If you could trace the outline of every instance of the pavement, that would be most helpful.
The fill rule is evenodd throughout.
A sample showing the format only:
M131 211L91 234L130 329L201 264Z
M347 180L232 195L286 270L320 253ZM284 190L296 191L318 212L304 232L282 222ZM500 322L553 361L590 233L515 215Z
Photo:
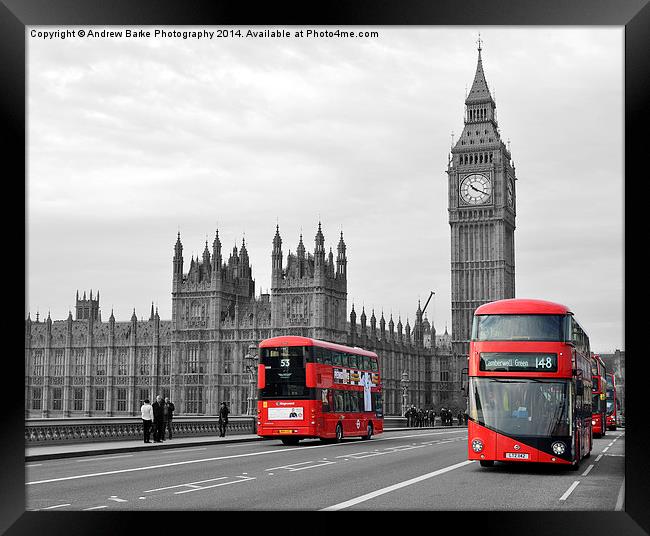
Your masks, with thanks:
M25 461L29 462L72 457L91 456L129 452L148 451L162 449L184 448L199 446L258 441L274 441L274 438L262 438L255 434L237 434L224 437L213 436L191 437L184 437L168 439L161 443L153 443L146 444L141 440L126 440L62 444L46 444L29 446L25 447ZM424 427L416 428L392 428L384 429L384 433L415 430L444 430L456 428L466 428L466 426L453 425L449 426Z

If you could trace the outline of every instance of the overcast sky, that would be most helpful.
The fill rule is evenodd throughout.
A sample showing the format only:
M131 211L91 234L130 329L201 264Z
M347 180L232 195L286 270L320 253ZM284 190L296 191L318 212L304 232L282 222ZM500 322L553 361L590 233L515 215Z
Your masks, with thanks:
M113 309L117 320L128 320L133 311L147 319L153 300L163 319L171 319L172 249L180 229L187 272L191 255L200 255L218 227L225 256L245 237L258 293L270 288L272 238L279 223L284 255L295 251L301 231L307 251L313 251L317 222L321 221L327 250L335 248L342 229L348 253L348 307L402 319L413 325L418 299L424 304L432 289L436 294L425 312L440 333L450 326L450 232L447 209L447 163L452 137L462 132L465 91L471 87L477 63L477 35L481 32L484 73L496 104L502 140L510 142L517 175L517 213L515 237L516 296L547 299L568 305L589 334L594 351L609 352L623 347L623 27L363 27L380 35L366 38L87 38L45 39L28 36L27 308L32 317L63 319L74 307L75 293L99 289L104 321ZM271 29L304 30L310 28L285 26ZM176 27L178 31L216 28Z

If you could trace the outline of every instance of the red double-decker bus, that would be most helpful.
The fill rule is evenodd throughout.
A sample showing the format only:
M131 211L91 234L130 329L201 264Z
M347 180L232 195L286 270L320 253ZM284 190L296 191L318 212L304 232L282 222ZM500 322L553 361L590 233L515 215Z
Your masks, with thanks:
M280 438L284 444L295 445L303 438L318 438L340 442L345 437L359 436L369 440L374 434L383 433L383 411L382 388L378 354L365 350L299 336L282 336L264 340L260 344L260 360L258 372L258 435L268 438Z
M606 367L600 355L592 353L592 428L594 437L602 437L606 435Z
M470 460L479 460L482 466L492 466L495 462L538 462L562 465L577 469L582 458L590 455L592 445L591 372L589 338L566 306L547 301L528 299L508 299L488 303L477 308L474 314L469 353L469 399L468 456Z
M616 431L617 427L617 416L618 404L614 372L606 374L607 385L606 388L606 410L607 414L606 421L606 425L608 430Z

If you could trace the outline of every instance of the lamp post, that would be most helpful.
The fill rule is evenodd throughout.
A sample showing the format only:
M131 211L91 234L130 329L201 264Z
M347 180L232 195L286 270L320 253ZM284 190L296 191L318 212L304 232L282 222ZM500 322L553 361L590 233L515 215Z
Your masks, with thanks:
M254 402L257 398L254 394L254 384L256 379L258 356L257 352L258 348L255 344L249 344L248 351L244 357L245 361L246 371L248 372L249 384L247 403L247 415L255 415L254 410ZM254 428L256 424L256 419L254 419Z
M401 381L400 381L402 389L402 409L401 413L404 417L406 413L407 393L409 382L409 377L407 371L403 371L401 377Z
M461 390L465 399L465 415L469 414L469 408L468 403L469 397L468 374L468 367L462 369L461 374Z

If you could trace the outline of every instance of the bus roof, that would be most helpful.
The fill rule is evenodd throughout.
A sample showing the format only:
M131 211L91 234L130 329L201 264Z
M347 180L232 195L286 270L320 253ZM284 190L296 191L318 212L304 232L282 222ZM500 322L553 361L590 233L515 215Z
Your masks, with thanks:
M300 336L278 336L261 341L258 348L263 348L287 346L315 346L327 348L344 352L353 353L357 355L363 355L371 357L378 357L376 353L356 347L352 347Z
M474 315L505 314L572 314L568 307L558 303L542 300L517 298L519 299L507 299L490 302L479 306L475 311Z

